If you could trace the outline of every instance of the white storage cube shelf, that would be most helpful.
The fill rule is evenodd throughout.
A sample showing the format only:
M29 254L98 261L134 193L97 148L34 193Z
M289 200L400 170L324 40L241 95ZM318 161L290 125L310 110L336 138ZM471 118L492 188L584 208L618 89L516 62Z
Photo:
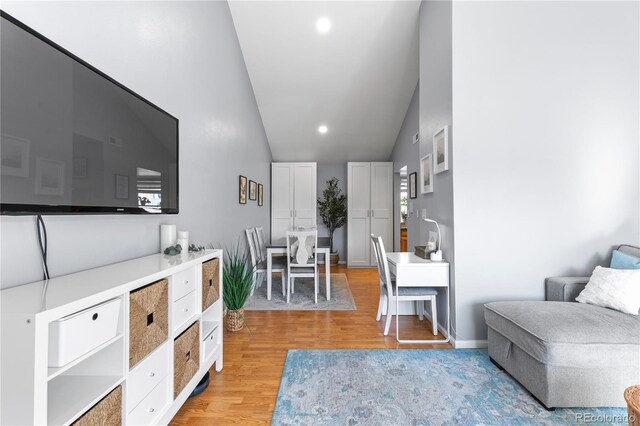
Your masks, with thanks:
M0 378L2 397L0 404L0 424L71 424L119 385L123 385L122 408L122 424L167 424L192 392L200 378L215 364L217 372L222 369L222 298L204 312L200 312L201 298L202 263L215 258L222 260L222 250L207 250L203 253L187 253L174 257L158 254L53 279L47 284L39 282L0 291L0 357L2 372ZM161 279L169 279L169 338L132 368L128 367L129 293ZM200 368L190 383L177 397L173 399L173 337L198 320L201 325ZM222 267L220 269L220 294L222 294Z

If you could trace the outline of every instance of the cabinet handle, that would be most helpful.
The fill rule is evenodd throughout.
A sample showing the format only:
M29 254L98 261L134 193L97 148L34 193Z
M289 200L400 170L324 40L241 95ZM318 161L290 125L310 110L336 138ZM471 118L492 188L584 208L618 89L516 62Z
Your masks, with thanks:
M155 375L155 373L154 372L150 372L149 375L149 377L154 377Z
M187 280L185 280L185 284L189 284L189 281Z
M184 312L188 312L190 310L188 308L184 308Z
M151 409L150 407L148 411L151 413L155 412L155 409L152 407Z

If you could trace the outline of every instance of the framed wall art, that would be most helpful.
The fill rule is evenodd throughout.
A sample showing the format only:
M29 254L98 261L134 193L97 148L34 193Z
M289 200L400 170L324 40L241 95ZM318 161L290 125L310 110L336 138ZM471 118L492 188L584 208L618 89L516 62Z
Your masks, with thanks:
M247 177L240 175L239 178L239 203L242 204L246 204L247 202Z
M249 200L251 200L255 201L257 198L257 184L255 181L251 180L249 180Z
M420 163L421 171L421 194L432 193L433 191L433 171L432 154L429 154L421 158L421 165Z
M436 174L449 170L449 157L448 153L449 137L449 126L446 126L434 134L433 139L434 172Z

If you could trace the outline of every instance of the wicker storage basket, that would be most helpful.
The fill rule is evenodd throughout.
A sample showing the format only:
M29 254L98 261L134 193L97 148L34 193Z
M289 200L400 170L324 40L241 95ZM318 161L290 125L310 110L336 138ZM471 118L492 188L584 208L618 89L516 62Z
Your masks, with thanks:
M203 311L209 307L219 299L219 258L202 263L202 309Z
M130 369L168 338L168 281L164 279L130 293L129 328L129 363Z
M199 353L200 342L199 321L197 321L175 339L174 346L174 398L178 396L180 393L193 377L199 368L200 352Z
M636 385L626 389L624 395L628 405L628 411L629 417L628 422L630 426L640 426L640 385Z
M122 391L121 386L118 386L72 424L75 426L93 426L97 425L104 426L114 426L122 424Z

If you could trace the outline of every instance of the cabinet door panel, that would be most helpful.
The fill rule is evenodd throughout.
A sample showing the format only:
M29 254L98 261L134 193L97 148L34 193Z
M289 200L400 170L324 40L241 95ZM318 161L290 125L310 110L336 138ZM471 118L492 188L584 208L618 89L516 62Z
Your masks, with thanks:
M286 238L286 233L293 225L293 165L282 163L272 163L272 193L271 197L272 215L272 241Z
M371 262L370 236L371 232L370 225L370 163L348 163L348 264L351 266L369 266Z
M371 208L372 212L371 223L371 233L377 236L381 236L386 250L393 251L393 174L392 163L386 162L378 162L376 163L371 163ZM372 250L371 258L372 264L376 261Z
M294 226L316 226L317 196L316 192L317 182L316 163L299 163L294 165L294 176L293 180L294 196L293 195L294 203Z

